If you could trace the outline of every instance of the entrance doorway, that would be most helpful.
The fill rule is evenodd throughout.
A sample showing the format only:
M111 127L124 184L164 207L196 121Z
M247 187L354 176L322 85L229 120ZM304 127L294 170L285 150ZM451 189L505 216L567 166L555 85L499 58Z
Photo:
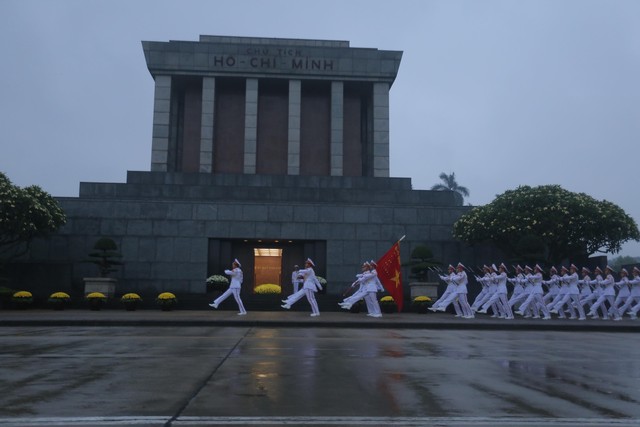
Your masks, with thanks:
M209 238L207 277L216 274L223 275L225 269L229 268L232 261L237 258L241 262L244 276L241 293L245 306L253 300L257 300L256 287L262 284L269 284L280 285L280 294L287 295L292 293L291 275L296 264L302 266L307 257L313 259L317 266L315 270L316 275L325 277L325 269L327 256L326 241L263 239L227 239Z
M260 293L258 288L262 286L262 289L267 287L272 288L270 293L282 293L281 285L282 283L282 248L259 247L254 249L254 285L253 287L254 293Z

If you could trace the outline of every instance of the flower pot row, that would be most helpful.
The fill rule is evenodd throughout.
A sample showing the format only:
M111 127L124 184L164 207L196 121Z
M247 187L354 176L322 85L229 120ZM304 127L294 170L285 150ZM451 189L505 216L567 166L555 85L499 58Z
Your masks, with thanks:
M55 292L49 296L47 301L51 308L55 310L63 310L71 305L71 299L70 295L64 292ZM33 303L33 296L31 292L27 291L19 291L12 294L11 301L14 308L23 310L29 308ZM90 310L100 310L106 305L107 301L106 295L100 292L91 292L84 297ZM119 299L126 311L133 311L140 307L143 300L137 293L126 293ZM174 308L177 303L177 298L173 293L167 292L163 292L156 297L156 302L163 311L168 311Z

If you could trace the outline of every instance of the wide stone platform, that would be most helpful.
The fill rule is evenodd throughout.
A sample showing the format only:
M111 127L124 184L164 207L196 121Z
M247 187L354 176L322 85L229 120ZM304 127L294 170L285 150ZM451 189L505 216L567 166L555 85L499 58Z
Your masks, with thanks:
M619 322L589 319L585 321L553 319L549 320L517 318L513 320L494 319L488 316L478 316L474 319L459 319L448 313L429 313L425 314L405 313L384 314L382 318L372 318L363 313L337 312L322 312L320 317L310 317L308 311L262 311L250 312L245 316L239 316L236 311L207 309L199 310L175 310L167 312L149 309L130 311L112 309L96 311L81 309L59 311L39 310L0 310L0 327L15 326L179 326L234 327L331 328L404 329L461 330L502 330L587 332L640 332L640 320L631 320L626 318Z

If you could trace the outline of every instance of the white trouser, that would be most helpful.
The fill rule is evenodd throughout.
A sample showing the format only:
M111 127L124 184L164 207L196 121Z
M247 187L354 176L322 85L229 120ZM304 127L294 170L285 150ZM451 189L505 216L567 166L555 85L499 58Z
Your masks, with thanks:
M632 313L637 314L640 309L640 303L639 303L634 306L631 307L629 311L634 312ZM633 297L636 298L640 298L640 297Z
M496 306L500 314L509 317L513 317L513 314L508 302L506 293L498 293L496 292L482 307L483 310L487 310L491 305L495 312Z
M583 307L580 303L580 299L579 294L566 294L553 308L559 312L563 309L564 304L568 306L571 317L575 317L574 305L577 307L579 318L585 318L585 313Z
M286 304L291 305L298 301L300 299L304 296L305 296L305 289L301 289L299 290L293 294L287 297L286 302Z
M473 309L478 309L482 304L482 302L486 300L485 298L488 293L488 288L484 287L481 291L476 297L471 305L472 310Z
M309 289L303 289L305 290L305 294L309 303L311 307L312 314L320 314L317 302L315 298L315 293L313 290Z
M554 298L548 303L546 303L546 305L549 310L554 309L559 302L564 299L564 297L568 294L564 293L559 293L554 296Z
M351 305L355 304L359 300L364 298L367 293L367 291L361 287L360 289L359 289L353 294L343 300L343 304L344 303Z
M522 304L526 299L530 295L524 292L521 292L521 293L514 295L509 299L508 303L510 307L512 307L517 304Z
M463 316L468 317L473 317L474 315L469 304L467 300L467 293L458 293L457 295L461 310L462 310Z
M538 317L538 310L541 310L545 317L549 317L549 311L547 307L543 302L541 294L537 293L531 293L520 307L519 310L523 312L528 309L530 305L534 313L534 317Z
M238 306L240 313L246 313L244 306L240 297L240 288L229 288L220 296L213 302L218 305L228 298L232 294Z
M440 298L436 300L432 306L433 309L437 308L448 299L448 298L452 293L452 291L450 290L446 290L442 296Z
M489 300L495 295L495 291L487 291L481 298L477 298L474 302L474 307L477 308L481 307Z
M373 291L375 292L368 292L365 296L365 301L367 305L368 313L372 315L381 315L381 311L377 298L377 292Z
M605 302L609 302L609 308L605 315L611 315L615 318L619 318L620 314L614 304L615 299L613 295L601 295L595 303L591 306L589 314L594 315L597 309L602 306L603 308Z
M634 303L639 304L634 306L631 310L632 312L634 307L640 306L640 296L638 296L630 295L626 300L622 306L618 309L621 316L623 316L626 312Z
M556 291L556 293L547 292L543 297L543 302L548 306L555 298L558 295Z
M595 293L593 293L581 299L581 305L585 306L586 305L590 307L597 301L600 295ZM608 317L607 311L605 306L601 304L600 309L603 317L606 318ZM593 316L598 317L597 313L594 313Z

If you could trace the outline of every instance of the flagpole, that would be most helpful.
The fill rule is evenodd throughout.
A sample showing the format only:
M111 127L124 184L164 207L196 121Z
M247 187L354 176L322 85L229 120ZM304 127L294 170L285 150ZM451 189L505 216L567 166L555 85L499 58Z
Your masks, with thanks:
M403 235L398 241L398 243L402 241L404 238L405 240L406 235Z

